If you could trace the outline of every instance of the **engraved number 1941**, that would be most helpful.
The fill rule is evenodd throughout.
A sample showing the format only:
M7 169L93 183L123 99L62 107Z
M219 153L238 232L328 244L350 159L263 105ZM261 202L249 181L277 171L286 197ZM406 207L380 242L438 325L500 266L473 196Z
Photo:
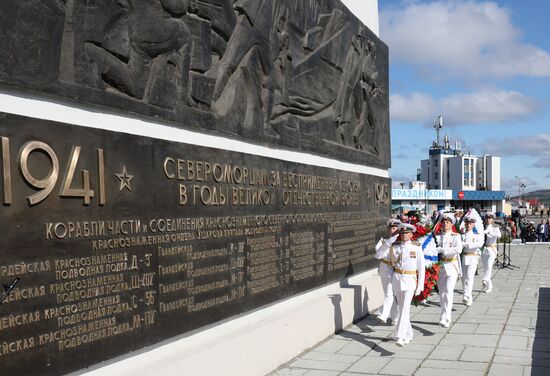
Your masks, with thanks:
M19 153L19 168L24 179L29 185L39 191L26 197L30 206L35 205L41 202L49 196L54 189L59 177L60 168L58 156L52 148L46 143L39 141L28 141L21 149ZM88 170L81 170L82 182L81 188L72 188L72 185L81 149L81 146L73 146L71 151L70 158L65 169L62 181L59 195L62 197L82 197L85 205L89 205L96 192L90 188L90 175ZM12 203L12 186L9 137L1 137L2 150L3 194L3 202L6 206ZM29 168L29 158L31 154L36 152L40 152L46 155L50 164L48 174L45 178L39 179L33 176ZM105 191L105 182L104 153L103 149L97 149L99 205L104 205L106 200Z

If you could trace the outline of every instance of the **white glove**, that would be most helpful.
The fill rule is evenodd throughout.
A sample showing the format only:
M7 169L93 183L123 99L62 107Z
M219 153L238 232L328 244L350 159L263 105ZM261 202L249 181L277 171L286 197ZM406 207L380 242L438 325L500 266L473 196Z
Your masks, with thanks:
M415 290L414 296L417 296L421 294L422 292L422 290L420 289L416 289L416 292Z
M436 248L437 252L438 253L444 253L444 249L442 247L438 247Z

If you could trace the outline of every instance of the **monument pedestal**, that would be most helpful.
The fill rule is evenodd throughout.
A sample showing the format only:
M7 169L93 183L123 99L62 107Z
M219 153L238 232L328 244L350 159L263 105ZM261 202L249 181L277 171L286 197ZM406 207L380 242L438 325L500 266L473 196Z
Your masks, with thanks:
M215 375L234 376L265 375L309 348L314 346L335 332L335 328L346 327L357 319L377 310L383 304L383 292L378 272L374 269L354 276L339 282L290 298L286 300L211 326L197 332L189 333L141 350L138 354L132 353L95 366L90 370L83 370L72 375L97 376L132 376L138 374L153 376L163 376L180 375L182 370L191 375Z

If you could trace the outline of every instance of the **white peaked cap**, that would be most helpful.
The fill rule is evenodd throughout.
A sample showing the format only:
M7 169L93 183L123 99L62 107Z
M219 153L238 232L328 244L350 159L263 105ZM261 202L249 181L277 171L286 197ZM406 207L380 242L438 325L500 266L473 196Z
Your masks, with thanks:
M471 222L475 223L477 220L474 216L468 215L467 214L464 218L464 222Z
M456 221L454 214L452 213L446 212L448 213L444 213L443 216L442 220L450 220L453 225L457 222Z
M387 221L387 225L388 227L393 226L399 226L403 223L401 221L397 219L392 218Z
M399 230L402 231L409 231L416 232L417 229L416 228L414 225L406 223L402 223L399 227Z

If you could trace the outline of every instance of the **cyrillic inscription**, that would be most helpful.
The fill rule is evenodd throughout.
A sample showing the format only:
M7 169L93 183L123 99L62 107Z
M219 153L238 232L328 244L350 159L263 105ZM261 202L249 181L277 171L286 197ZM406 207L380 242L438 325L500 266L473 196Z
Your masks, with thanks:
M341 278L347 273L351 264L356 272L373 266L374 242L384 231L389 203L385 188L387 179L303 165L247 155L88 129L84 138L79 128L61 124L44 128L39 120L7 115L0 119L0 136L2 140L2 198L0 235L4 245L0 250L0 282L7 283L17 277L21 280L0 307L0 373L26 374L27 368L20 360L31 357L43 374L57 374L71 371L243 312Z

